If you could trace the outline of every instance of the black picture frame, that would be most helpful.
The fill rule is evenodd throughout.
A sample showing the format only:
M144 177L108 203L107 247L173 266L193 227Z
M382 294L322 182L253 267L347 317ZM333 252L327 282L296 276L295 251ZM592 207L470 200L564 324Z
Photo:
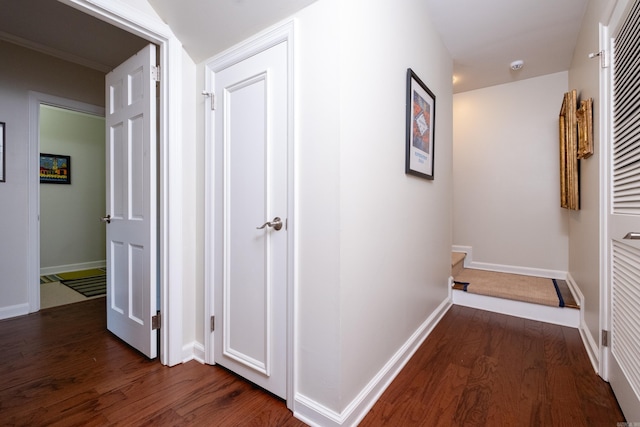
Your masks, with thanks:
M6 149L6 126L5 122L0 122L0 182L6 182L6 153L5 155Z
M71 157L67 155L50 154L46 153L40 153L40 183L61 184L71 184Z
M434 94L412 70L408 67L406 81L406 152L405 173L421 177L430 180L434 180L434 170L435 128L436 98Z

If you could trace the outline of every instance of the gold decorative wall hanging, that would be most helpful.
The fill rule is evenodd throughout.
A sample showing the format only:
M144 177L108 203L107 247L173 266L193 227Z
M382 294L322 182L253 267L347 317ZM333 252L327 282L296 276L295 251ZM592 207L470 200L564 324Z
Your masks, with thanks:
M559 137L560 159L560 183L561 207L573 210L578 210L580 205L579 196L579 171L578 152L577 129L577 91L573 90L564 94L563 101L559 116Z
M581 105L576 114L577 118L578 134L578 159L585 159L594 154L593 137L593 99L589 97L589 99L581 101L580 105Z

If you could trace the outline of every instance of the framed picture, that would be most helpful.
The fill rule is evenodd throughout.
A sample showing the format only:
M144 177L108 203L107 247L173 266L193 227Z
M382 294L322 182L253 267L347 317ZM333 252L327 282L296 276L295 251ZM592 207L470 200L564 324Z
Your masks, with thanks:
M5 173L6 164L5 157L5 143L6 139L5 126L5 122L0 122L0 182L6 182Z
M413 71L409 67L407 71L406 96L406 158L405 173L415 175L430 180L434 180L434 146L435 124L435 109L436 97Z
M64 155L50 154L40 153L40 183L71 184L71 165L70 156Z

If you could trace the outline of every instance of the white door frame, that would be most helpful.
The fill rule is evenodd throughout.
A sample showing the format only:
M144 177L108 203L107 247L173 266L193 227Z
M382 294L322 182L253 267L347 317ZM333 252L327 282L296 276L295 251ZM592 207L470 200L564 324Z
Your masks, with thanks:
M162 315L162 325L160 331L160 360L162 364L172 366L182 362L182 280L183 273L182 242L182 151L180 143L182 132L181 114L182 106L182 46L166 24L120 0L57 0L65 4L158 45L161 74L158 117L159 157L159 201L158 212L159 236L158 240L159 250L160 308ZM29 254L28 267L30 312L39 311L39 266L38 178L36 174L29 174ZM37 171L39 147L38 133L30 135L29 169Z
M286 337L287 345L287 386L286 399L288 408L292 410L294 398L295 349L295 292L297 281L296 235L297 235L295 186L297 174L295 165L294 88L294 39L295 21L291 20L271 28L216 56L205 64L205 93L210 101L205 102L205 254L205 309L204 313L205 349L205 363L214 364L213 339L209 322L214 312L214 282L216 269L221 268L222 255L215 253L214 243L220 231L215 228L214 218L216 195L215 170L215 145L214 112L210 106L216 101L212 95L215 85L215 73L232 65L283 42L287 43L288 96L287 129L288 138L287 149L288 176L287 181L287 216L288 221L287 298L286 304L287 326Z

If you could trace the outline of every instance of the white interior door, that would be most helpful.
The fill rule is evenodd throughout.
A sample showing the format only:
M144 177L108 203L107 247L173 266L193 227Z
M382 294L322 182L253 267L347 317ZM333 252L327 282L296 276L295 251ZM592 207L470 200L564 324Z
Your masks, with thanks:
M609 230L610 242L609 249L611 270L610 309L610 333L608 378L627 420L633 421L640 420L640 332L640 100L640 77L637 71L637 53L640 48L640 1L636 1L630 13L617 14L622 17L612 40L613 60L613 137L610 161L612 198L609 219ZM619 10L627 10L632 2L619 2Z
M287 137L288 94L287 83L287 45L283 42L215 73L216 110L215 115L216 173L216 229L220 230L218 257L223 257L217 262L222 267L215 277L214 292L215 329L214 334L214 362L222 365L282 398L286 398L287 370L286 336L287 318L287 199Z
M150 358L157 357L157 333L152 328L152 316L156 314L156 239L156 83L152 75L156 62L154 45L149 45L106 76L106 107L107 217L107 326L108 330Z

